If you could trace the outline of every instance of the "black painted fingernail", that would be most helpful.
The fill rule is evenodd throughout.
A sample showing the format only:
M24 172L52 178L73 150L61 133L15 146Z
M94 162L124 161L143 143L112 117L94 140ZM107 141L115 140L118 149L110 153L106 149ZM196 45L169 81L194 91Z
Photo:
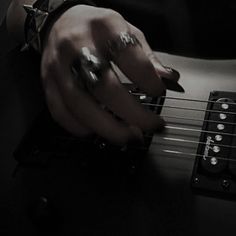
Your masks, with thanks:
M177 82L168 78L162 77L161 76L162 81L165 85L168 90L177 91L175 92L180 92L184 93L185 91L183 87Z
M164 66L165 70L170 74L171 74L171 79L176 80L174 81L178 81L180 77L180 73L176 70L170 67Z

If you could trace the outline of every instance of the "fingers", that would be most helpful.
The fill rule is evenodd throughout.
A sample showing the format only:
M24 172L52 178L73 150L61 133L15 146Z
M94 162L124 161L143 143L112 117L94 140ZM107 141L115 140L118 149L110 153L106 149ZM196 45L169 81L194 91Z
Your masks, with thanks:
M184 92L184 89L178 83L180 76L179 72L169 67L163 66L159 59L157 57L152 50L147 42L145 37L143 33L138 29L132 25L128 23L129 26L132 33L137 37L141 44L144 52L147 56L151 62L154 67L156 71L156 72L161 79L164 84L165 84L166 88L172 90L180 92Z
M157 73L161 76L170 78L176 81L178 81L179 77L172 73L172 72L171 68L163 66L159 59L157 57L153 52L153 51L147 42L145 36L142 31L141 31L130 23L128 23L130 30L139 40L141 42L142 48L145 53L154 66L157 71Z
M120 32L128 32L136 35L134 29L128 26L126 22L118 15L112 17L108 14L106 19L112 19L112 23L104 26L103 24L96 28L95 33L93 28L81 28L84 34L77 35L78 29L69 34L65 31L62 37L52 37L46 48L43 58L42 75L49 108L55 120L68 130L77 135L87 135L94 133L114 143L122 145L127 143L131 140L142 141L143 137L142 131L152 131L157 130L164 126L164 121L158 116L144 109L126 90L122 85L111 68L109 68L101 73L99 77L99 83L89 92L79 85L88 78L82 78L78 72L80 83L72 76L71 68L73 61L77 58L81 59L80 54L81 47L88 47L93 52L97 52L94 57L84 57L86 63L81 65L85 67L85 71L84 75L95 76L97 71L92 71L95 64L101 66L96 61L92 61L95 57L101 58L107 56L107 40L119 36ZM162 76L167 71L157 60L142 35L136 34L142 46L137 44L133 46L129 45L115 55L112 59L124 73L131 80L142 90L151 95L157 96L162 94L168 83L163 83ZM123 120L116 119L114 115L102 108L101 104L103 104ZM104 17L98 21L93 21L97 27L98 22L104 21Z
M87 92L82 89L80 89L72 78L71 72L69 68L69 64L64 64L58 63L58 65L54 65L54 79L56 79L61 96L63 101L58 102L56 97L56 101L52 101L51 103L62 104L64 103L70 115L76 119L80 123L85 125L88 129L109 141L116 144L121 145L128 143L132 141L142 142L143 137L140 128L130 125L125 124L117 120L109 113L101 108L101 107ZM59 105L57 110L64 110ZM65 119L67 123L68 115ZM51 72L49 76L52 76ZM49 81L49 78L45 79ZM52 99L52 96L49 97Z
M112 60L131 81L138 85L140 89L144 91L150 95L160 95L165 89L165 87L157 73L154 67L145 53L141 47L137 45L138 46L128 46L121 50L116 50L114 55L112 55ZM106 21L95 21L91 26L91 30L95 46L104 55L110 57L108 42L111 41L111 44L119 44L120 42L119 35L123 32L130 32L129 28L126 22L123 18L117 16L113 19L116 19L116 23L112 20L110 22Z
M94 89L90 90L95 97L103 104L104 104L112 111L118 116L128 123L138 127L142 129L142 131L152 131L162 129L164 125L164 121L158 116L152 112L146 109L131 95L128 92L125 88L120 82L116 75L111 68L107 70L107 71L103 73L102 77L100 79L100 83Z
M58 87L56 83L53 79L49 79L45 85L44 84L44 89L46 97L47 104L52 117L59 124L65 129L71 133L79 137L86 137L92 134L93 132L71 114L66 107L58 89Z

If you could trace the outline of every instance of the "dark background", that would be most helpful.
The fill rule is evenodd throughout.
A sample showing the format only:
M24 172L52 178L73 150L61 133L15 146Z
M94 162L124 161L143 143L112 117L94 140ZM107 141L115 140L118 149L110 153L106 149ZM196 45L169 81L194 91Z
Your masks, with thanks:
M155 50L195 57L216 58L231 58L235 57L236 53L236 4L234 0L223 1L217 0L189 0L191 1L183 0L128 0L95 0L94 2L99 6L111 8L119 12L129 21L141 29L145 34L150 44ZM0 13L0 23L3 18L10 0L3 0L1 4ZM1 32L1 45L4 45L3 49L9 44L7 40L3 41L4 34Z
M146 35L150 44L157 50L197 57L234 57L236 53L236 48L235 44L236 38L235 34L236 30L236 3L232 0L227 1L201 0L197 1L191 0L190 1L184 0L150 0L146 1L138 0L132 0L128 1L122 0L116 1L104 0L105 6L116 9L127 19L135 25L137 25Z

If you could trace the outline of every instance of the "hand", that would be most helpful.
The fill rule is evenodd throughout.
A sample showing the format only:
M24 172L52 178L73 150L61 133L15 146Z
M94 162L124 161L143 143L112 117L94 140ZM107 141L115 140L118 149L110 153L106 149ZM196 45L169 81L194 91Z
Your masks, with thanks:
M122 85L112 68L108 67L101 75L98 85L88 91L79 86L78 81L74 79L71 68L75 60L78 58L81 48L86 47L95 52L98 57L107 60L108 51L107 42L114 39L122 32L127 32L135 35L138 39L141 45L130 46L119 52L112 60L127 77L133 82L138 85L140 89L150 95L160 95L166 89L160 77L163 76L175 82L178 80L175 74L163 67L154 55L151 49L147 43L142 32L130 24L119 14L113 10L82 5L79 5L71 8L58 18L51 28L45 40L41 66L41 73L48 106L52 116L60 125L75 135L82 137L95 133L115 144L122 145L134 140L143 140L143 131L154 131L160 129L164 126L164 121L158 116L144 109L128 92ZM101 108L102 103L126 122L121 122L116 119L109 113Z

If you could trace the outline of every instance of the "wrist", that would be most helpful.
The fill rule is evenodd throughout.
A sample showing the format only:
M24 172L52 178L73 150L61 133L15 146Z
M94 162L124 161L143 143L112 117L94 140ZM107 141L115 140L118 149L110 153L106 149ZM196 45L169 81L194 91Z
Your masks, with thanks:
M27 13L27 16L25 20L25 39L27 47L31 47L35 50L41 53L43 48L43 42L45 39L46 35L48 35L51 28L55 21L66 11L72 7L78 5L84 4L89 5L94 5L88 0L38 0L32 5L24 5L24 8Z

